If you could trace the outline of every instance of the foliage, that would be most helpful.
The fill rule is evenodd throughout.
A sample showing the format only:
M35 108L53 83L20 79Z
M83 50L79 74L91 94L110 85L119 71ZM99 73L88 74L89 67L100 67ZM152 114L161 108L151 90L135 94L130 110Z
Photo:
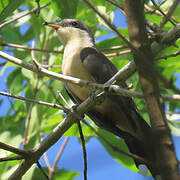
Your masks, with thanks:
M40 14L31 14L12 23L2 29L0 33L0 41L8 43L14 43L27 46L31 46L31 41L35 39L37 48L62 51L62 45L50 29L43 26L42 23L46 21L57 21L61 18L78 18L84 21L92 29L93 33L96 37L103 37L109 34L109 29L98 25L104 25L104 22L81 0L54 0L48 7L41 9ZM59 110L36 104L22 101L15 99L11 99L11 106L5 115L0 117L0 141L16 147L20 147L26 138L24 149L32 149L40 141L42 134L47 134L51 133L54 127L66 116L64 112ZM57 103L65 104L57 93L57 89L61 92L67 102L70 102L69 98L64 89L62 82L42 76L37 76L37 74L8 62L0 70L2 76L7 68L14 66L14 69L7 75L6 83L8 90L11 94L21 95L28 98L40 100L52 103ZM35 1L9 0L2 0L0 3L0 24L19 16L26 11L38 6ZM174 57L164 58L157 61L156 66L159 71L175 86L177 78L176 73L180 73L180 65L179 56ZM61 66L62 54L41 52L36 51L35 56L41 64ZM102 141L100 141L111 155L115 159L124 166L132 170L137 171L132 159L113 151L109 146ZM103 0L93 0L92 2L109 20L113 22L115 6ZM33 63L29 49L25 50L18 48L10 48L1 46L1 49L12 54L16 57L22 59L23 61ZM113 46L126 45L120 38L116 36L97 42L97 49L108 48ZM1 163L0 170L0 179L6 179L10 172L12 171L11 166L15 166L20 163L17 161L12 162ZM124 55L110 58L119 70L133 58L129 53ZM57 169L54 179L74 179L79 173ZM180 40L177 40L175 46L171 45L163 50L158 55L159 57L166 56L173 54L179 49L176 46L180 47ZM102 133L98 128L97 130L114 144L121 143L121 147L124 151L128 151L126 146L121 139L117 139L112 135L108 133ZM149 121L144 100L140 99L134 99L141 113L146 120ZM135 74L127 80L128 84L133 84L132 90L141 91L138 79L138 75ZM156 14L150 14L145 10L146 19L159 25L163 17ZM180 135L179 124L173 119L169 119L171 129L176 135ZM168 110L173 114L180 106L180 104L171 101L166 104ZM84 136L90 138L96 134L88 127L82 124ZM79 136L77 126L75 125L65 133L66 136ZM165 88L163 83L159 82L161 93L168 94L174 94L173 90ZM180 21L180 6L173 12L173 18ZM35 168L32 172L31 178L39 179L39 169ZM0 150L0 157L15 155L12 153ZM163 27L163 31L167 31L174 26L169 22ZM120 30L124 36L128 38L128 30L125 28ZM50 67L50 70L60 73L62 68ZM50 0L41 0L40 5L50 2ZM120 50L109 50L108 53L112 53L122 51ZM3 104L2 99L0 99L0 109ZM166 4L166 10L172 4ZM89 121L95 127L93 123Z

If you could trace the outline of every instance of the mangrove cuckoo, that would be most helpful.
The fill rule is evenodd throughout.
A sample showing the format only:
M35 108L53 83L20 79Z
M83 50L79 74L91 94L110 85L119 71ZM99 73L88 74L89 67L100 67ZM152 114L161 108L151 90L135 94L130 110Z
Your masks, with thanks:
M64 53L62 65L62 73L65 75L75 77L80 79L98 83L103 84L107 81L113 76L117 73L117 69L105 55L104 55L96 49L94 39L92 34L90 28L81 21L77 19L65 19L57 23L51 22L45 22L44 24L55 29L57 33L58 37L64 46ZM151 128L139 114L133 101L131 98L117 95L107 95L102 103L94 106L87 114L98 126L103 128L124 139L131 152L140 156L144 158L147 158L149 149L144 145L148 140L147 135ZM88 87L81 87L77 85L70 83L65 83L65 87L69 95L74 102L79 103L85 100L90 95L91 91ZM122 87L126 87L125 83L121 82L120 85ZM135 160L136 164L139 164L137 160Z

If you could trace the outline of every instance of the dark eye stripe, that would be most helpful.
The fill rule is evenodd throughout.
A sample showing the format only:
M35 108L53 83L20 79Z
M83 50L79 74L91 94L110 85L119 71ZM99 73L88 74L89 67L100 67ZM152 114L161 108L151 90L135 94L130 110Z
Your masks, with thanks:
M77 22L73 22L71 23L73 27L79 27L79 24Z
M64 27L71 27L78 28L85 31L89 32L89 28L79 20L69 19L64 19L66 20L62 20L59 24Z

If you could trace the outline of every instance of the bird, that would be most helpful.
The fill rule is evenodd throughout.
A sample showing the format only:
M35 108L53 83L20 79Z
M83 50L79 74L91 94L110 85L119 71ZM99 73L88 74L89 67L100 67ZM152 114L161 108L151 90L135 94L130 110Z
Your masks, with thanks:
M45 22L44 24L56 30L57 35L59 39L64 46L64 52L62 64L62 74L74 77L91 82L103 84L105 83L119 71L115 66L104 54L97 50L94 38L90 28L84 23L78 19L64 19L59 22ZM113 95L107 94L105 97L103 102L94 106L86 114L94 121L96 125L110 132L119 137L124 139L131 153L132 153L144 158L145 160L149 161L154 159L150 144L149 139L150 141L151 128L149 124L143 119L139 113L135 104L132 98L118 95ZM87 99L92 92L91 88L85 87L81 87L77 85L67 82L65 84L65 88L71 99L76 103L80 103ZM118 82L117 83L120 87L127 88L126 82ZM134 159L136 166L143 164L136 159ZM147 167L154 170L154 168L147 164Z

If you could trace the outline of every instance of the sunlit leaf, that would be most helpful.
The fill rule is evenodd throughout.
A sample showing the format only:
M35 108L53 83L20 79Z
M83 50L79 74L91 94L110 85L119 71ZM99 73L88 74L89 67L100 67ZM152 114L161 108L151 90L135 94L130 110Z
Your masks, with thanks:
M24 80L21 74L21 70L18 68L14 70L8 75L7 80L7 84L8 88L10 91L11 92L15 94L19 93L22 89L23 88L22 84L23 86L23 82Z
M80 176L80 173L67 170L63 169L57 169L56 168L55 173L53 177L54 180L72 180L78 176L79 174ZM36 168L32 178L33 180L36 179L43 179L45 178L41 171L37 168ZM46 173L48 172L47 168L43 168L43 169Z
M66 18L74 18L76 14L77 8L78 0L60 0L62 1L57 0L53 0L51 3L51 6L54 11L55 14L59 17L63 19Z
M175 136L180 136L180 124L179 126L175 123L168 123L169 126L172 134Z

